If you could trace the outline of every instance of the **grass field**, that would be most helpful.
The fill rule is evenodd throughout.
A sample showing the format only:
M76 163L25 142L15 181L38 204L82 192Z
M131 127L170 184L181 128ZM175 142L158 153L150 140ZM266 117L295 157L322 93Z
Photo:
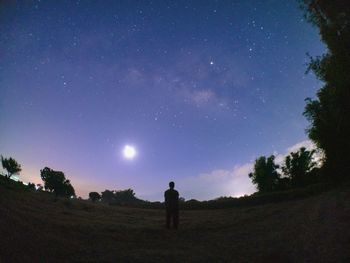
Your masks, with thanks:
M164 229L164 211L160 210L118 207L101 204L93 204L87 201L56 199L49 194L7 189L0 185L0 262L350 262L350 187L344 187L300 200L237 208L202 210L188 210L180 212L180 229L176 231Z

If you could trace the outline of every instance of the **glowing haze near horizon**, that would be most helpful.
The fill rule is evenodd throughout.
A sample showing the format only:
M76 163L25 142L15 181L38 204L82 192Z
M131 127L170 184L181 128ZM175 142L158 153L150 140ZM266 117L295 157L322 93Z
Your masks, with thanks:
M0 154L13 157L22 165L21 181L41 183L40 170L46 166L64 172L75 188L78 195L87 197L88 192L132 188L138 197L150 200L162 200L168 182L173 180L182 197L202 200L227 195L237 196L255 192L248 176L253 160L261 155L285 154L291 146L307 144L305 130L308 124L302 115L305 97L313 97L320 85L312 75L305 75L307 54L320 55L325 50L319 39L318 32L305 21L296 1L279 0L259 1L253 0L241 1L2 1L0 11L0 53ZM122 151L126 145L131 145L137 153L133 158L126 158Z

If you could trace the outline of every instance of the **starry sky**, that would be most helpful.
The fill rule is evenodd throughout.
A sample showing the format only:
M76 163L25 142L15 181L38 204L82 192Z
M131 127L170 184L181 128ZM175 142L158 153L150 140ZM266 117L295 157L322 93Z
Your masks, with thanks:
M41 183L40 170L46 166L64 172L75 188L78 195L85 197L91 191L97 191L132 188L138 197L149 200L161 200L170 180L174 180L182 197L206 200L225 195L238 196L256 191L248 178L254 159L262 155L274 154L281 156L297 146L310 144L305 133L308 123L302 115L305 97L314 97L320 84L312 74L305 75L307 55L320 55L325 50L316 29L306 22L297 2L289 0L173 1L56 1L1 1L0 9L0 154L13 157L22 165L21 180ZM122 152L124 145L134 145L138 155L132 160L124 159Z

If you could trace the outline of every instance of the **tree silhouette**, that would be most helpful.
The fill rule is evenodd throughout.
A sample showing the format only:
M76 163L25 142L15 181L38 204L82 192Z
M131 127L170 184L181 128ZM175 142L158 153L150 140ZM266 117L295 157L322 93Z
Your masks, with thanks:
M101 198L103 202L107 202L108 203L112 202L114 199L114 191L111 191L106 189L105 191L101 192Z
M350 156L349 152L350 146L350 79L349 75L350 69L350 54L349 50L350 44L350 5L347 1L341 0L301 0L301 4L307 18L314 26L318 27L322 40L328 48L326 53L321 56L311 59L308 70L313 71L318 78L324 82L324 86L317 92L317 99L313 99L307 98L304 114L311 124L307 131L309 136L325 153L325 168L336 180L345 179L345 175L350 167Z
M97 192L90 192L89 195L90 201L91 199L93 203L94 202L97 201L101 199L101 195Z
M125 189L127 190L123 190L115 191L114 194L114 198L115 202L120 203L132 203L138 200L135 196L135 192L131 189Z
M285 159L283 167L282 165L282 170L285 176L290 179L291 184L293 187L297 187L306 185L310 182L309 177L312 170L316 165L316 162L313 161L313 157L315 150L308 151L305 147L301 147L297 152L291 152Z
M144 201L140 199L137 198L133 189L126 189L124 190L114 190L116 191L106 190L102 192L101 193L101 200L104 202L111 204L130 204L143 203Z
M255 160L254 169L253 173L250 173L249 176L252 180L253 184L255 184L256 185L259 192L269 192L277 189L278 181L280 176L277 170L280 167L274 163L275 156L271 154L271 156L267 158L264 156L262 156Z
M32 183L29 182L27 186L28 188L29 189L33 191L35 191L36 190L35 185L36 184Z
M8 179L12 178L10 177L12 176L19 173L22 169L21 170L21 165L14 159L10 157L11 158L4 158L2 155L1 158L2 166L7 172L8 173L3 175Z
M43 180L45 189L51 192L55 193L56 196L60 196L69 197L75 196L75 191L69 180L66 179L64 173L60 171L55 171L47 167L44 168L44 169L40 171L42 180Z

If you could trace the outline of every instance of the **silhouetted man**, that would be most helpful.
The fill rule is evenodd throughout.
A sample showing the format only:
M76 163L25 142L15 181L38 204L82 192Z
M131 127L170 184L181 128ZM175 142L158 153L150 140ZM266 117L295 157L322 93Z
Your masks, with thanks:
M171 220L173 221L173 225L176 230L178 228L179 216L179 201L178 203L179 197L179 192L174 189L175 183L170 181L169 185L169 189L165 191L164 195L165 199L166 213L166 226L169 230L170 226Z

